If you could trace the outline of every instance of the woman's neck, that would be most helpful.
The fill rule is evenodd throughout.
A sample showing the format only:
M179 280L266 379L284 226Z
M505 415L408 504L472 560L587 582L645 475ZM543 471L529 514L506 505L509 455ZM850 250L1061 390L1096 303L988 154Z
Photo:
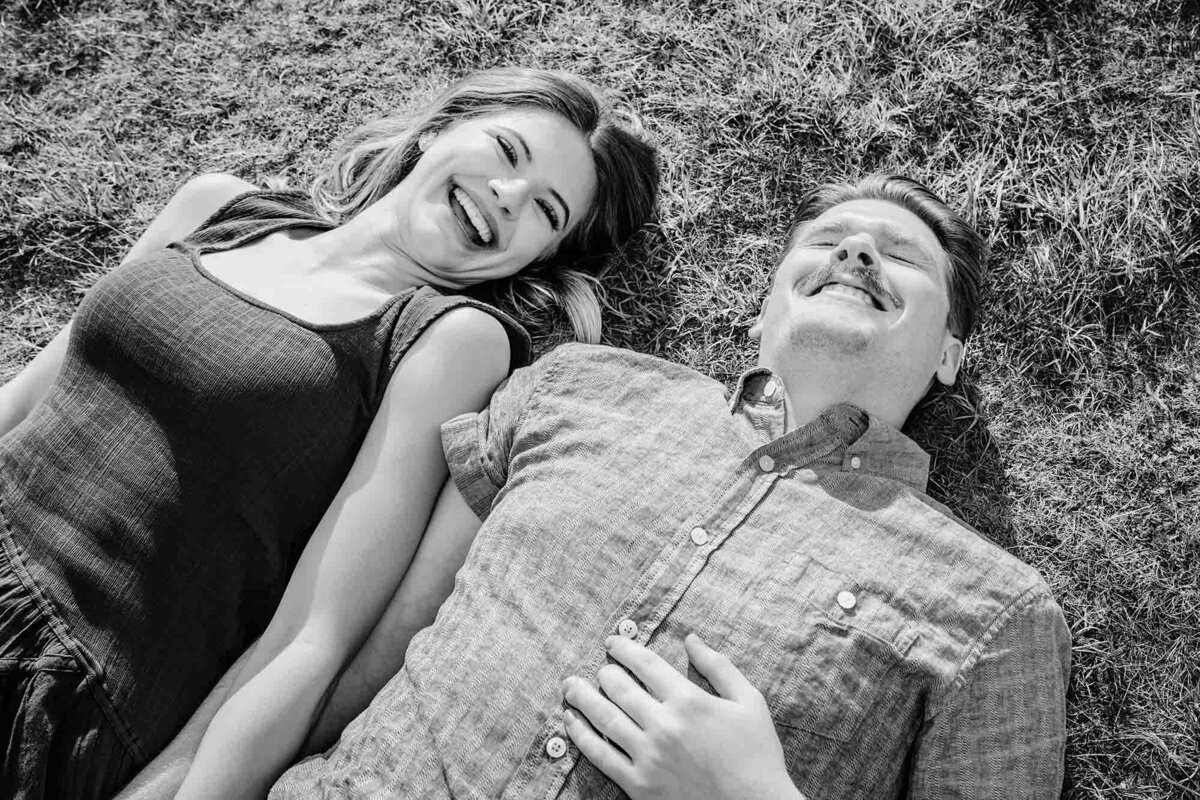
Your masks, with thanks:
M437 284L437 279L404 252L387 241L378 234L383 227L372 222L372 206L345 223L314 236L295 240L299 257L307 267L315 272L335 273L394 295L409 288Z

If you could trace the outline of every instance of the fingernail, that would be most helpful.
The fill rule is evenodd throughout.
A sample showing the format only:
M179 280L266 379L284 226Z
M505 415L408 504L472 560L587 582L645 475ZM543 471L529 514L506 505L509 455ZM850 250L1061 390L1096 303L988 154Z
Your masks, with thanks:
M568 677L563 679L561 683L561 688L564 694L568 691L572 678Z
M563 713L565 723L569 724L574 722L576 718L575 713L570 709L565 709Z
M606 650L611 650L614 642L616 638L615 636L608 636L605 640L605 646Z

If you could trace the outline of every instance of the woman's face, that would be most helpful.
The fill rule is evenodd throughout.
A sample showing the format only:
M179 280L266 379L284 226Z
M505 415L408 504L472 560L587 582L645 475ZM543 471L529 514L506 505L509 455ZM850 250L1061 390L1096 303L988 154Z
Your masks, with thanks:
M394 234L401 252L429 272L434 283L456 287L509 276L541 257L551 255L566 236L589 211L595 193L596 177L590 148L582 133L560 116L537 109L515 109L458 122L424 143L422 155L408 176L384 199L397 223Z

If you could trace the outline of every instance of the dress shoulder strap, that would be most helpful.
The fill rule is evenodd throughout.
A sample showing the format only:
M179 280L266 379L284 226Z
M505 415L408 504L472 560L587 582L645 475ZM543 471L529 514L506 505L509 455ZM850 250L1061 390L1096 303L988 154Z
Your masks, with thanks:
M490 304L466 296L444 293L432 287L422 287L416 290L405 306L401 317L392 331L389 346L389 371L394 370L403 356L430 325L447 312L460 307L473 307L491 315L501 323L508 335L511 356L510 370L525 366L530 362L532 349L530 336L524 327L510 315Z
M207 250L222 250L235 248L252 240L289 227L310 227L328 229L335 227L334 223L319 217L306 193L293 190L256 190L239 195L222 206L194 231L186 237L184 241Z

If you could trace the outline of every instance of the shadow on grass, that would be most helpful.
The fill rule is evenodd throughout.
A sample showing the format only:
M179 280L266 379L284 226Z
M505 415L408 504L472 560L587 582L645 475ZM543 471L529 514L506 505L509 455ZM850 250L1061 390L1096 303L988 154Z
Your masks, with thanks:
M663 337L668 337L680 303L678 283L672 279L670 265L681 245L670 240L660 227L652 225L640 233L630 244L623 256L603 280L606 298L603 338L604 344L633 350L662 357L669 342Z
M601 343L655 355L662 355L662 335L673 318L678 299L666 269L672 247L659 228L652 225L635 236L620 255L613 257L599 281L602 305ZM575 340L571 324L559 303L550 303L548 294L531 304L516 306L506 298L503 285L493 284L470 288L463 293L495 305L513 316L526 327L532 338L532 356L539 358L558 345Z
M39 27L48 22L72 15L77 12L98 5L90 0L19 0L8 9L16 21L24 26Z
M978 391L971 376L962 376L957 384L949 390L940 387L929 395L913 412L903 431L931 455L928 494L1002 548L1011 551L1017 540L1013 524L1011 487L1002 457L991 434Z

